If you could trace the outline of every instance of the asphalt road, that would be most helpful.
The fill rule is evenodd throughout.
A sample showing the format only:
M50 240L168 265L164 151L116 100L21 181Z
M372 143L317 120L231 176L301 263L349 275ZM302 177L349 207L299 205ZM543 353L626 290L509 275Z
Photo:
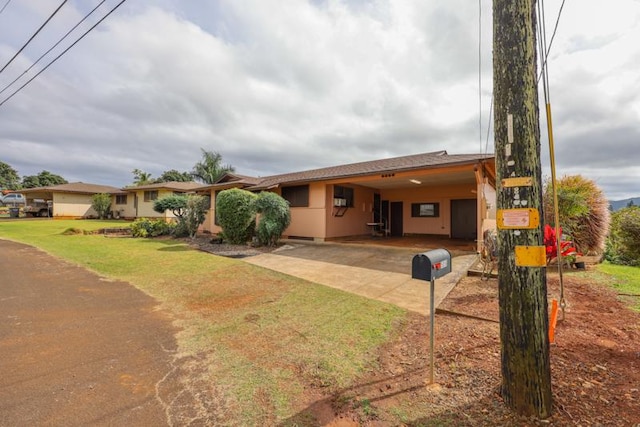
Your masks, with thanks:
M177 419L172 403L183 392L179 373L182 362L176 359L175 329L167 315L158 309L156 301L127 283L107 280L85 270L54 258L32 247L0 239L0 426L66 425L112 425L158 426L176 423Z

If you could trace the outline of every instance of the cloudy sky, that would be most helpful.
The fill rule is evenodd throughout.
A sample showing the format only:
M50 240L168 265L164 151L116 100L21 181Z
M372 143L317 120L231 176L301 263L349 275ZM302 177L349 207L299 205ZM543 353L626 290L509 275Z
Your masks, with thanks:
M0 160L13 166L22 177L48 170L73 181L122 186L130 184L136 167L157 177L169 168L188 172L201 157L200 148L217 152L241 174L260 176L445 149L451 154L493 152L490 111L492 87L491 28L491 1L447 0L129 0L30 84L0 106ZM566 0L550 54L549 71L558 175L581 174L596 181L612 201L640 194L640 0ZM63 0L0 0L0 54L0 67L5 65ZM96 0L68 1L44 29L0 75L0 91L18 77L100 1ZM2 102L120 1L108 0L82 26L0 96ZM546 0L547 36L550 40L562 0ZM542 154L545 175L550 174L547 138L543 131Z

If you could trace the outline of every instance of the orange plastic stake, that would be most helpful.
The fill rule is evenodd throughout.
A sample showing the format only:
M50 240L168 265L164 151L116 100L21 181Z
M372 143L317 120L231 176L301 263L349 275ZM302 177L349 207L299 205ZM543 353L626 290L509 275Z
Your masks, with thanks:
M549 325L549 339L550 343L554 343L556 325L558 316L558 301L554 299L552 300L551 317Z

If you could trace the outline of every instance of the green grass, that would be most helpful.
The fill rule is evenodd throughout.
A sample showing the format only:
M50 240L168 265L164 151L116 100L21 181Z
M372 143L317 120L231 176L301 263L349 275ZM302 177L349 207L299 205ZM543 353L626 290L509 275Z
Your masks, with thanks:
M211 382L234 410L233 417L241 416L240 424L255 425L285 419L305 409L300 397L305 389L311 386L337 388L348 386L375 361L375 350L390 337L394 325L404 319L406 312L394 306L370 300L254 266L242 261L215 256L191 249L180 241L169 239L106 238L100 235L62 233L71 228L89 231L126 224L120 221L43 220L21 221L0 221L0 237L33 245L51 254L90 269L104 276L127 281L158 300L162 308L172 313L181 331L177 337L181 355L195 355L206 364Z
M631 305L634 310L640 311L640 267L635 267L616 265L608 263L604 263L598 266L599 271L608 275L612 278L612 285L620 294L635 295L624 299L631 301Z

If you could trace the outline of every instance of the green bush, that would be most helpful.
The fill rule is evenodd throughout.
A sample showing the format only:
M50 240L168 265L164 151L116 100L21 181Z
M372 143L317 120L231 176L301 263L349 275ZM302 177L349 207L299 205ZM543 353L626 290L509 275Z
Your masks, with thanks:
M578 175L573 176L566 176L556 182L558 201L559 218L563 233L569 236L579 251L583 253L602 253L609 228L610 218L609 203L601 189L593 181ZM546 224L555 225L551 180L547 180L544 187L544 215Z
M111 204L111 195L106 193L101 193L99 194L95 194L91 197L92 203L92 207L97 213L99 218L102 219L106 218L110 210Z
M634 206L630 206L613 213L610 231L606 246L605 259L615 264L635 266L640 266L640 207Z
M291 219L289 203L283 198L276 193L268 192L261 192L257 197L255 202L256 212L260 215L256 230L258 240L261 245L274 246L277 244L285 229L289 226Z
M133 237L155 237L165 235L171 235L176 227L176 223L169 223L162 219L138 218L131 225L131 232Z
M194 238L197 232L198 227L204 222L209 205L209 198L197 195L173 195L155 200L153 208L157 213L163 213L167 210L171 210L177 219L177 225L173 231L175 237L183 237L187 236Z
M235 188L222 191L216 196L216 214L219 223L227 240L233 244L244 244L251 238L255 225L255 220L256 212L254 203L257 197L255 194L245 190Z

